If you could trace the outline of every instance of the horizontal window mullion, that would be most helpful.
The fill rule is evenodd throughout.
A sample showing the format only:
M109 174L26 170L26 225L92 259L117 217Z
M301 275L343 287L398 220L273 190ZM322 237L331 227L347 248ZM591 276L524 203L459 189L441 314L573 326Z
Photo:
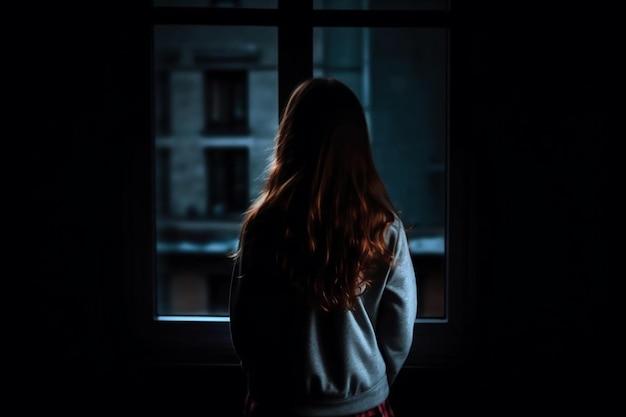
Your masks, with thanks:
M452 13L447 11L389 10L312 10L308 11L298 10L262 9L244 9L180 7L154 7L152 11L152 23L159 25L245 25L268 26L290 25L295 23L302 24L300 17L307 15L312 26L327 27L337 26L350 27L359 27L363 26L376 27L446 27L452 24ZM287 14L293 11L299 18L289 18Z
M278 26L280 19L278 9L239 9L196 7L154 7L152 10L152 23L156 25L226 25L249 26Z
M320 27L402 27L446 27L451 25L452 17L451 13L447 11L427 11L405 10L313 10L311 16L313 26Z

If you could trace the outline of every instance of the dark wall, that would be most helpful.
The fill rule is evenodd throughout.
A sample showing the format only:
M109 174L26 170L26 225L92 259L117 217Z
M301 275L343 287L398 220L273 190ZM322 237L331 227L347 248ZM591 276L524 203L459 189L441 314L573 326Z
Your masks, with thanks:
M475 145L476 183L477 199L473 218L477 221L476 271L477 275L477 349L469 374L472 396L479 411L486 404L493 410L546 407L560 413L587 410L598 416L608 404L616 404L619 397L614 381L618 374L617 348L620 317L617 292L621 285L617 265L619 257L617 231L622 225L618 209L622 175L618 155L623 130L617 102L623 84L619 76L617 28L610 8L534 7L528 2L510 2L510 9L500 9L498 13L482 14L480 9L468 10L476 25L469 24L468 37L460 42L466 46L457 66L461 80L461 123Z
M622 323L617 297L623 275L617 273L620 193L618 145L624 138L616 98L620 88L616 15L606 5L568 11L563 19L561 9L501 10L493 19L482 13L487 2L478 2L461 14L463 34L456 39L454 128L473 164L471 221L474 232L472 267L476 277L475 336L467 366L446 370L405 369L391 395L399 416L434 415L437 410L503 411L548 409L562 412L599 409L618 404L618 337ZM11 245L18 250L17 271L5 275L20 283L13 312L22 319L8 344L17 350L8 359L17 366L14 387L34 400L27 405L81 410L81 401L98 409L120 406L157 410L170 404L183 411L203 407L208 411L219 402L236 411L242 398L240 370L228 367L178 368L157 371L132 367L128 341L129 317L124 315L128 292L125 223L130 143L145 134L147 39L141 30L149 23L146 10L117 10L112 5L75 14L51 6L42 12L27 11L28 23L16 28L12 87L18 87L12 106L19 115L8 122L18 128L9 140L18 146L4 157L18 174L8 178L18 192L5 201L16 202L16 212L6 219L19 231Z

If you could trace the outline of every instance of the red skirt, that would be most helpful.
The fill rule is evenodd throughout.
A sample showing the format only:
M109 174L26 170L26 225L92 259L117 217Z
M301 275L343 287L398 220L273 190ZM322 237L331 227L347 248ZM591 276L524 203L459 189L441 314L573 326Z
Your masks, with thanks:
M344 416L337 416L340 417L394 417L395 415L389 403L388 398L385 401L374 408L355 414ZM245 401L243 417L256 417L273 416L277 415L270 410L269 413L264 412L260 407L258 408L256 402L247 395Z

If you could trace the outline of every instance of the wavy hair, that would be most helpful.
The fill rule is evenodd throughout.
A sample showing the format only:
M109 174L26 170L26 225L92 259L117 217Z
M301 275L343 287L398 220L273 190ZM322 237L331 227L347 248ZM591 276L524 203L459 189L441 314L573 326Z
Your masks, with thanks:
M234 257L241 256L246 246L246 239L253 235L255 221L267 213L274 213L271 235L282 243L272 246L275 251L274 266L280 268L297 288L316 306L325 311L346 311L356 308L358 297L372 284L372 270L391 265L394 255L386 245L385 231L398 214L376 169L371 150L367 124L361 103L352 90L340 81L330 78L310 78L299 84L291 93L280 122L271 159L266 169L265 184L260 194L245 213L240 234L240 246ZM266 245L271 239L266 231ZM262 235L259 244L264 245Z

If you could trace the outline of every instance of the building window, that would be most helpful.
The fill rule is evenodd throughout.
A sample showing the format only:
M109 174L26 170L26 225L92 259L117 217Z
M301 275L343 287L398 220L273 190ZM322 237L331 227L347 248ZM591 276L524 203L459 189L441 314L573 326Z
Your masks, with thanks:
M208 316L221 319L228 316L228 300L231 272L231 264L221 254L213 254L201 249L194 250L180 251L173 248L163 248L160 252L159 260L157 301L158 314L163 317L176 318L187 321Z
M241 0L209 0L209 6L212 7L240 7Z
M170 72L165 70L158 70L155 77L154 94L154 106L155 134L161 136L169 135L171 131L171 110L170 81Z
M155 179L156 195L155 204L156 214L158 218L166 217L171 215L170 206L170 200L171 196L170 187L170 182L171 170L170 165L171 153L169 148L161 148L156 151L155 172Z
M250 203L248 186L249 152L247 148L210 148L205 151L205 155L208 190L208 211L211 218L239 221L242 214Z
M248 91L247 72L243 70L232 70L226 71L206 70L204 74L204 94L205 134L209 135L224 134L248 134Z

